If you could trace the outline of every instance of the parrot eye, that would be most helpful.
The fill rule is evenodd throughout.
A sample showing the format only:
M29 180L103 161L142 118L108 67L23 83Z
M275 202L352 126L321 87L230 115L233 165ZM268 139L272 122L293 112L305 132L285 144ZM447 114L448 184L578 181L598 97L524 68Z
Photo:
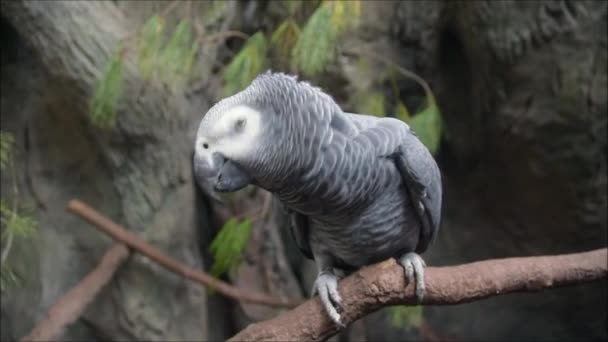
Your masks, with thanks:
M209 145L207 143L203 143L202 145L204 149L208 149Z
M246 120L244 119L237 119L235 123L235 128L236 130L240 130L244 128L246 124Z

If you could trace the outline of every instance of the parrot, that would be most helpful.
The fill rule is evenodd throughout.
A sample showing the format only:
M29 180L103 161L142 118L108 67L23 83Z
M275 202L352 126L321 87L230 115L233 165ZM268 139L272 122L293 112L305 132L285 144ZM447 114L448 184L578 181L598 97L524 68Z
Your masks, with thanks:
M316 264L318 272L311 294L318 295L329 318L341 328L342 299L338 290L339 273L349 274L365 266L393 258L403 267L406 281L414 283L416 300L422 301L425 292L424 273L425 262L420 255L425 252L438 233L441 221L442 191L441 173L435 159L408 124L398 119L345 112L330 95L320 88L293 75L269 70L256 76L246 88L215 103L202 117L196 134L193 158L193 175L198 185L211 183L216 192L235 192L251 184L264 189L280 201L289 216L289 230L299 250Z

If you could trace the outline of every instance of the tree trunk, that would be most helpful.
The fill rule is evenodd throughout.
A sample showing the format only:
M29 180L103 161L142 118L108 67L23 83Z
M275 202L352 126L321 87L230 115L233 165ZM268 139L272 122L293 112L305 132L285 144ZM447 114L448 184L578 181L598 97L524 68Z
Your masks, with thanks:
M33 250L14 253L14 260L24 260L29 268L24 289L11 291L11 298L3 298L3 310L12 314L2 316L3 336L12 339L21 337L59 296L90 270L110 242L75 218L64 212L68 200L75 197L81 198L136 231L138 235L175 257L193 266L202 266L196 231L198 225L190 163L193 129L200 115L192 115L192 109L184 96L150 84L137 77L132 62L126 62L124 94L119 104L116 127L107 131L91 125L88 119L89 103L93 90L111 55L129 32L128 21L112 2L76 2L12 1L2 3L2 17L19 33L11 43L17 45L22 38L35 56L27 61L35 66L35 73L20 66L21 46L13 46L13 52L18 54L11 70L3 75L2 97L14 101L2 107L2 128L17 133L18 142L28 139L27 150L19 150L17 155L18 169L28 171L19 175L19 185L26 184L27 177L34 181L33 189L47 210L38 216L40 235ZM83 325L72 330L65 338L83 339L91 333L115 340L201 340L207 337L205 290L139 257L134 257L81 320ZM28 201L34 197L32 193L22 194ZM11 89L11 81L23 88ZM199 101L206 102L208 96L202 95ZM40 75L38 79L29 81L35 75Z
M606 2L586 1L500 1L492 2L434 2L424 9L411 2L401 2L396 9L396 33L401 42L414 47L412 53L418 57L413 65L434 83L447 134L439 156L445 184L444 222L436 244L430 248L429 264L453 264L493 257L499 257L567 253L606 246L607 232L606 205L607 44L606 31L607 17ZM606 339L606 284L600 283L555 291L537 296L514 296L449 308L425 308L426 317L432 326L439 326L448 335L465 339L486 340L504 337L517 340L534 340L548 337L559 339Z

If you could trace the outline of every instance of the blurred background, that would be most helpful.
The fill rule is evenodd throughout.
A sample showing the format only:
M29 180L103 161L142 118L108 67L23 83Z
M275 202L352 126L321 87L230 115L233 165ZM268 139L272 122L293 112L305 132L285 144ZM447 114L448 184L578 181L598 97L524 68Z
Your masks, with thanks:
M323 88L347 111L398 118L409 122L434 154L443 173L444 193L443 228L424 258L430 266L451 265L492 258L568 253L607 246L607 1L295 1L227 0L223 1L2 1L0 21L1 67L1 263L1 340L14 340L26 335L54 302L93 269L112 241L64 210L69 199L80 198L174 258L242 287L292 299L307 297L316 273L314 265L302 256L287 233L284 213L265 191L248 188L217 201L193 183L191 164L195 130L204 113L217 101L246 87L257 74L268 69L292 73ZM530 294L516 294L450 307L395 307L383 309L351 325L331 341L426 340L607 340L606 281ZM131 257L80 319L64 333L62 340L225 340L252 322L277 316L282 310L234 302L184 279L139 256Z

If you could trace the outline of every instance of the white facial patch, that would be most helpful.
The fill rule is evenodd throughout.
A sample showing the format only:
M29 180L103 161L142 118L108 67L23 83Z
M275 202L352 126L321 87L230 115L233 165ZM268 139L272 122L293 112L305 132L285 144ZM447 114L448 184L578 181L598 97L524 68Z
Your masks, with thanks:
M211 153L216 152L220 152L229 159L238 160L250 154L257 141L258 137L261 132L261 113L251 107L245 106L237 106L223 113L211 130L213 136L217 140L209 142L209 149Z

